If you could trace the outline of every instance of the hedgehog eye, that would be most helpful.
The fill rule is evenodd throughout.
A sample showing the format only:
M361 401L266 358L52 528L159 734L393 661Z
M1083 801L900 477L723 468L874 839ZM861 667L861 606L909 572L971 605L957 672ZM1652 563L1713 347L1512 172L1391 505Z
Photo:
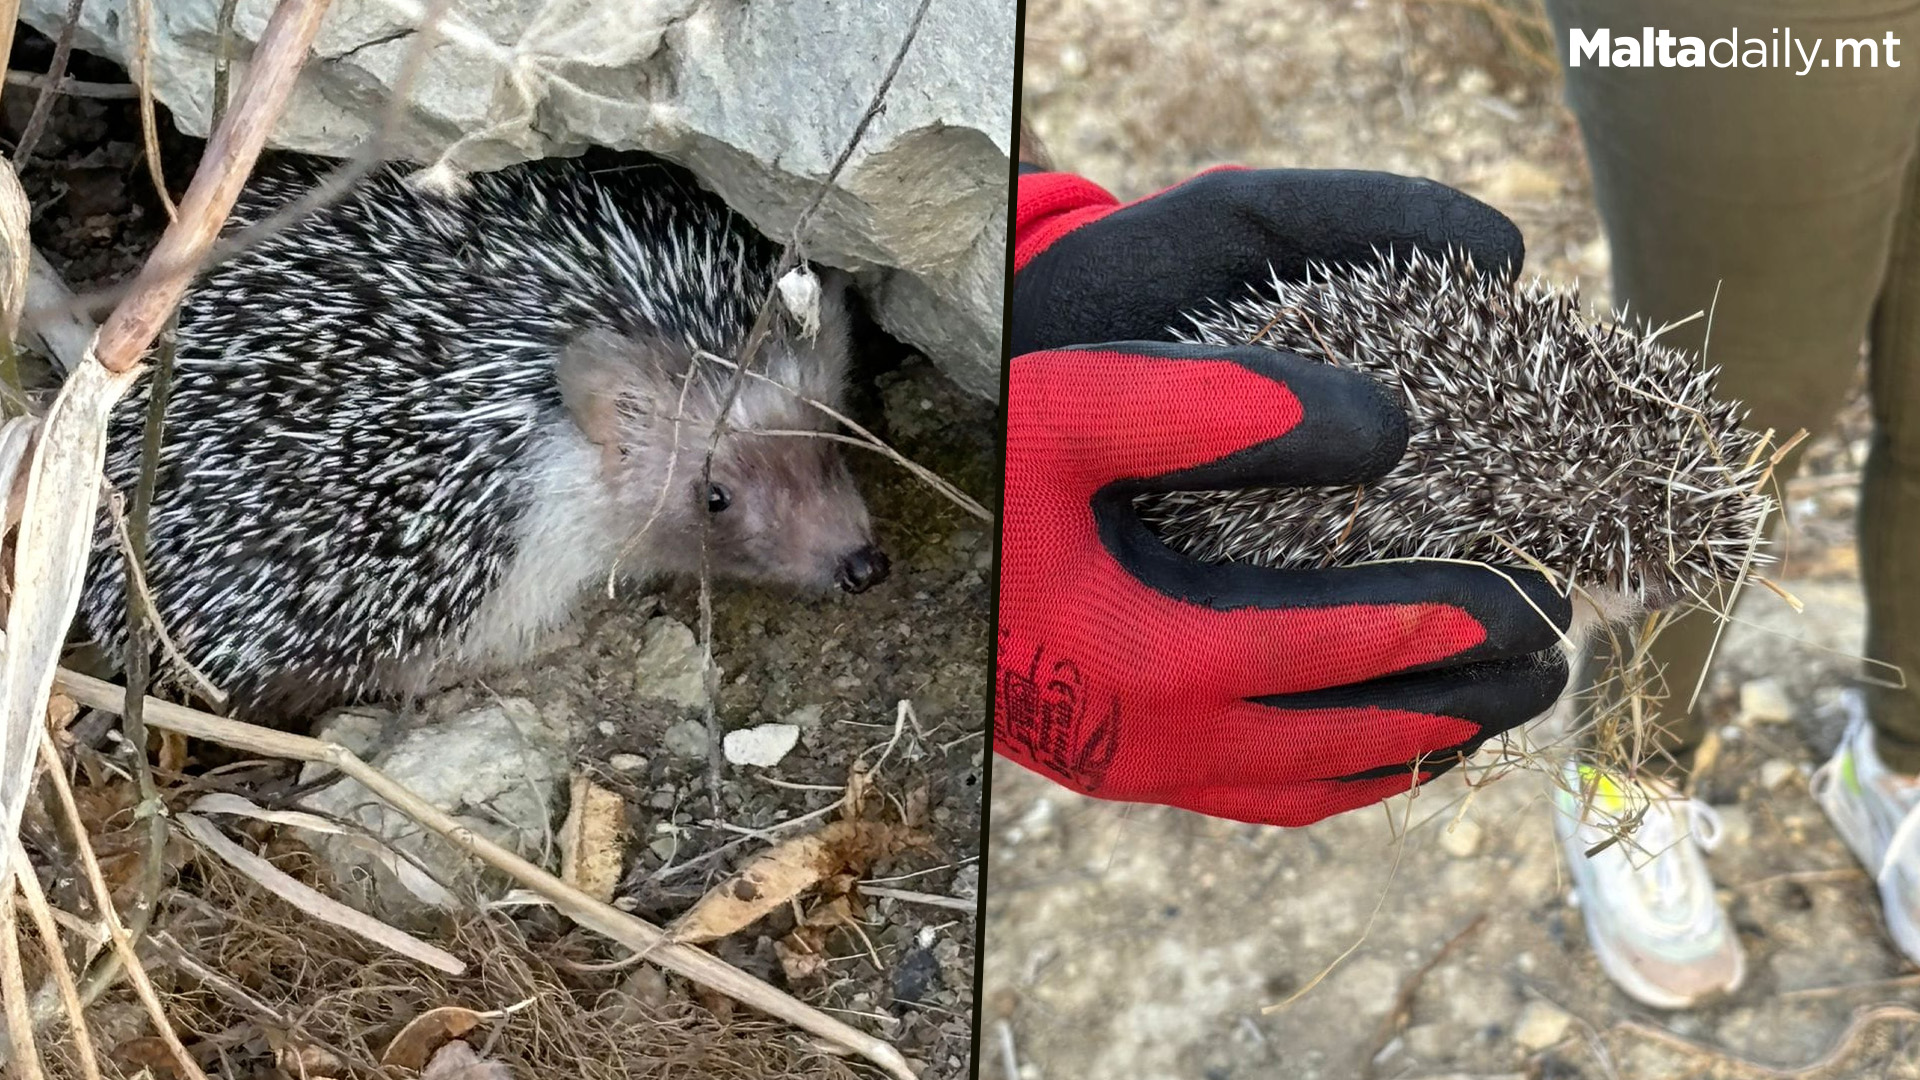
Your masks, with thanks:
M728 489L718 484L709 485L707 496L707 508L710 513L719 513L726 510L731 504L731 496Z

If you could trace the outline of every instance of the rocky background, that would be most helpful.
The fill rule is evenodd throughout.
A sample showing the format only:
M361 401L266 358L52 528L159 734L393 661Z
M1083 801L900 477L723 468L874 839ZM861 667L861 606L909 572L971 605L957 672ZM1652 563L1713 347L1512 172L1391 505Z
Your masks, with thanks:
M812 0L743 4L725 0L573 0L533 5L511 0L342 0L332 6L273 146L343 158L361 151L379 131L383 155L481 170L597 146L659 153L688 167L771 237L787 238L860 120L912 21L919 0ZM926 353L948 376L979 397L998 397L1015 5L1007 0L942 0L930 6L886 103L809 226L806 251L820 261L854 271L883 328ZM187 134L208 134L219 0L153 2L150 54L153 89ZM140 53L136 0L92 0L84 6L76 46L128 67ZM273 0L239 0L234 21L240 67L274 7ZM69 0L24 0L20 17L50 37L64 24ZM416 47L424 12L445 9L445 25L423 56ZM394 124L389 105L402 83L409 89Z
M1294 1078L1646 1080L1671 1077L1920 1077L1920 976L1888 943L1872 887L1807 792L1807 777L1839 740L1838 690L1858 669L1862 611L1849 525L1866 423L1856 401L1838 432L1807 446L1801 476L1790 488L1784 582L1806 605L1802 615L1760 590L1745 598L1704 698L1717 723L1716 750L1695 789L1724 818L1725 837L1710 863L1749 958L1747 983L1732 999L1686 1013L1648 1011L1613 989L1592 957L1552 832L1547 781L1524 771L1473 792L1451 775L1406 801L1294 831L1238 826L1167 809L1097 804L1003 764L991 790L988 934L983 960L983 1077ZM1061 163L1134 198L1216 163L1384 169L1434 177L1497 205L1527 233L1531 272L1582 283L1590 299L1605 303L1608 263L1572 118L1560 104L1547 44L1522 3L1355 0L1246 0L1198 7L1151 0L1038 0L1028 8L1024 110ZM1331 974L1287 1008L1264 1014L1337 962ZM1557 738L1548 724L1532 734L1537 746Z

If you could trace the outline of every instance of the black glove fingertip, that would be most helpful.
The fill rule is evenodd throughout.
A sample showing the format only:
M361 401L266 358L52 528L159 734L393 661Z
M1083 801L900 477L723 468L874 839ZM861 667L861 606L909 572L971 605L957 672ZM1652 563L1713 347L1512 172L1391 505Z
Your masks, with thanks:
M1573 619L1574 599L1537 571L1510 566L1460 566L1462 592L1456 603L1482 623L1487 636L1483 649L1498 656L1537 652L1562 643Z
M1430 180L1414 180L1414 184L1426 189L1424 195L1436 209L1436 220L1421 246L1429 255L1452 247L1465 251L1479 269L1510 283L1516 278L1525 260L1524 238L1516 225L1505 215L1490 205L1447 186Z
M1437 776L1480 749L1485 742L1544 715L1559 701L1571 674L1564 652L1551 648L1535 654L1447 669L1403 675L1321 692L1260 699L1261 703L1289 709L1368 706L1459 719L1477 725L1478 731L1454 745L1430 752L1421 759L1420 770ZM1403 761L1338 777L1346 781L1375 779L1410 772L1414 763Z

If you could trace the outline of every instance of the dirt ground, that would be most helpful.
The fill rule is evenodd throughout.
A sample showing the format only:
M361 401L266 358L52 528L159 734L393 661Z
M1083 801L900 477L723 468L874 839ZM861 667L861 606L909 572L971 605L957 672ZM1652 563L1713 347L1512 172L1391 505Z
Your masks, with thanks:
M1857 671L1862 611L1849 523L1865 428L1857 402L1839 432L1807 448L1803 476L1789 491L1787 587L1806 603L1801 615L1762 591L1745 598L1704 698L1716 721L1720 753L1695 782L1726 823L1711 865L1749 958L1748 980L1729 1000L1682 1013L1642 1009L1611 987L1592 957L1553 836L1545 781L1522 772L1473 792L1450 775L1407 801L1291 831L1218 822L1175 810L1094 803L1007 765L993 776L981 1076L1045 1080L1085 1077L1651 1080L1669 1077L1920 1077L1912 1007L1920 1005L1920 975L1890 947L1871 886L1807 792L1807 778L1840 737L1837 691ZM1051 0L1028 7L1024 111L1061 163L1134 198L1214 163L1378 168L1433 177L1486 199L1512 216L1528 236L1530 271L1582 283L1590 299L1605 301L1607 261L1573 125L1528 33L1501 34L1489 4L1363 0L1262 0L1189 6L1154 0ZM1785 692L1791 719L1766 722L1738 709L1740 688L1768 676ZM1337 963L1330 975L1289 1007L1264 1014Z
M634 672L650 621L663 614L691 628L699 625L697 591L688 585L591 601L573 629L535 664L452 692L466 697L517 696L572 718L577 767L625 797L634 837L616 902L652 920L669 920L767 843L755 834L836 800L854 759L894 738L898 703L910 701L915 715L876 781L876 793L894 806L922 810L931 845L884 860L869 875L878 882L967 905L967 910L895 899L872 900L856 926L829 938L825 973L788 984L772 946L794 923L784 911L715 947L728 960L895 1044L926 1078L952 1080L969 1074L975 938L973 911L982 789L992 533L891 463L856 451L852 463L894 567L889 581L858 597L799 598L722 585L715 594L715 659L723 673L717 711L728 729L786 720L803 728L799 747L772 770L731 768L716 809L707 795L704 748L684 737L700 713L635 693ZM105 288L134 271L165 223L143 162L136 108L125 100L61 99L23 178L34 205L34 242L76 288ZM991 507L998 476L995 410L955 389L924 360L875 332L861 348L854 415L881 437ZM547 918L488 915L534 945L584 963L605 963L619 954ZM162 109L163 157L176 197L190 176L200 144L173 134ZM717 1038L709 1018L690 1027L689 1048L645 1075L699 1075L699 1040ZM11 147L25 125L35 95L13 87L6 95L0 129ZM24 29L13 59L17 69L45 70L50 46ZM120 70L77 53L71 70L81 79L124 83ZM568 987L584 1002L622 981L617 971ZM739 1039L794 1041L796 1033L752 1022ZM464 988L478 1009L505 1007L476 982ZM522 1031L531 1046L565 1033ZM669 992L684 1003L696 997L676 979ZM109 1063L129 1075L137 1061Z

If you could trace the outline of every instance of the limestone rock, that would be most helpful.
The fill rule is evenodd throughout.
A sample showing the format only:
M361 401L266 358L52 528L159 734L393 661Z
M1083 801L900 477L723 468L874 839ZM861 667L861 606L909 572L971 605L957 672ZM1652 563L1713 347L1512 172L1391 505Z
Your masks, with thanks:
M567 725L550 717L525 699L508 699L401 732L391 719L381 740L370 739L368 710L342 713L344 728L330 735L331 723L322 724L319 737L350 745L380 771L430 803L454 816L464 826L536 862L545 858L569 763ZM350 778L319 789L302 800L302 807L361 825L395 851L417 862L434 880L454 886L454 896L471 896L478 863ZM436 898L420 887L414 872L352 837L308 836L308 840L344 889L358 886L369 891L359 898L378 912L405 914ZM320 766L307 767L316 776Z
M686 165L771 237L787 237L861 118L917 7L917 0L736 2L729 0L454 0L438 41L417 69L402 120L387 144L393 156L477 171L598 146L652 151ZM1004 0L944 0L931 6L884 105L810 225L808 255L855 272L883 327L923 351L960 385L981 396L998 395L1015 7ZM408 67L420 18L431 5L412 0L339 0L329 12L272 145L345 158L367 143L384 116L394 83ZM185 131L204 136L209 127L217 0L173 0L153 6L153 88ZM77 47L128 64L138 27L129 0L89 0L75 39ZM238 70L265 27L275 0L240 0L234 22ZM48 35L58 34L68 0L23 0L21 18Z

